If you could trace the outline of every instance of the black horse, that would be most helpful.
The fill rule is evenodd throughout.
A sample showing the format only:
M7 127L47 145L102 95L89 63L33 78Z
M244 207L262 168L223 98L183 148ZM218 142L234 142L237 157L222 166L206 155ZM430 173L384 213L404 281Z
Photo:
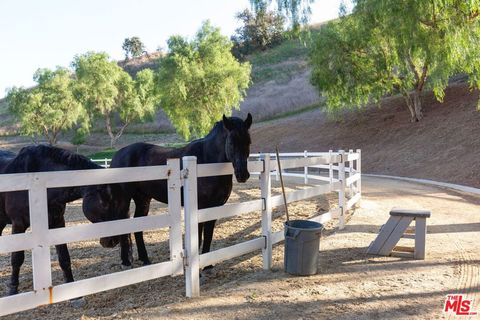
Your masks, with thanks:
M16 154L12 152L4 150L0 150L0 172L4 171L3 170L10 161L14 158L15 158Z
M67 203L84 197L84 213L88 220L95 222L108 221L118 219L117 210L111 204L111 199L115 197L115 190L120 186L110 185L57 188L52 188L47 190L48 206L48 220L49 228L59 228L65 226L64 214ZM83 156L62 149L45 145L24 147L14 159L11 155L0 156L0 161L7 158L0 173L15 173L72 170L89 169L104 169ZM12 234L24 233L30 225L28 191L17 191L0 193L0 235L7 224L12 224ZM24 251L13 252L11 256L12 272L9 286L9 295L18 293L19 277L20 268L24 261ZM74 282L68 249L66 244L55 245L60 265L64 275L65 282ZM107 238L100 241L103 245L108 242Z
M9 162L15 158L16 154L12 152L3 150L0 150L0 173L2 173ZM3 230L5 227L9 222L9 221L6 216L2 213L2 208L4 207L3 198L0 193L0 236L2 235Z
M119 150L112 159L111 167L127 167L165 165L167 159L178 158L185 156L196 156L198 164L232 162L237 182L245 182L249 177L247 166L251 141L248 131L252 123L252 117L249 113L245 121L235 117L228 118L224 116L222 121L217 122L212 130L206 137L193 141L186 146L178 149L167 148L145 143L135 143ZM164 203L168 203L167 180L157 180L122 184L123 191L126 201L120 216L128 215L129 205L132 198L135 203L135 212L134 217L140 217L148 215L151 198ZM224 205L230 196L232 189L232 175L198 178L198 208L201 209ZM204 239L202 253L209 253L216 221L208 221L199 224L199 245L202 245L202 229ZM139 259L146 265L150 263L145 246L142 232L136 232L135 237ZM125 259L128 255L122 252L122 265L131 266L131 261Z

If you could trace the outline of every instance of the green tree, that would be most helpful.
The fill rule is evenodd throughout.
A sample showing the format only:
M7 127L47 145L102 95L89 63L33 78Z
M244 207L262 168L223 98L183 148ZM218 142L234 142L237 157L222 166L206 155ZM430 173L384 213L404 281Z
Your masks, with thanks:
M336 110L347 107L361 107L373 102L378 102L385 94L400 93L404 96L412 121L419 121L423 118L421 98L425 89L432 89L437 99L442 101L449 77L459 72L464 72L470 75L471 86L480 86L479 23L480 1L442 0L422 1L408 0L404 1L388 0L357 0L352 14L330 23L321 29L311 50L312 82L327 99L328 110Z
M288 18L294 31L298 31L302 23L303 25L307 24L311 15L311 4L315 2L315 0L276 0L275 3L277 12L287 18ZM266 11L268 7L272 4L273 0L249 0L252 7L255 12Z
M154 89L153 72L149 70L145 70L138 73L135 80L118 66L116 62L109 59L108 54L91 52L75 57L73 64L78 81L77 93L87 111L87 115L84 119L83 131L90 129L94 119L102 119L111 142L112 148L129 124L136 121L143 121L153 114L158 100Z
M75 83L69 70L60 68L54 71L47 69L38 69L34 75L34 79L37 83L36 87L32 89L14 88L8 91L7 98L10 112L14 114L20 123L22 133L29 136L34 137L41 135L52 145L56 144L59 134L75 125L80 116L84 113L82 106L76 99L73 94L73 87Z
M242 21L242 26L236 30L236 34L232 36L232 40L234 43L233 52L236 57L242 57L258 50L265 50L282 42L284 38L284 24L285 20L283 16L273 11L260 10L257 12L252 12L247 9L236 14L236 18Z
M157 78L158 89L160 93L162 107L177 130L185 139L189 139L192 135L196 137L206 134L213 124L221 118L222 114L230 115L233 108L238 108L249 85L251 68L249 63L239 63L231 53L232 42L221 34L219 29L211 26L207 20L201 27L193 41L189 41L181 36L172 36L168 41L168 55L160 60L160 66Z
M145 49L145 47L143 43L140 39L139 37L133 37L129 38L125 38L122 48L124 50L125 54L125 60L129 60L129 57L133 58L141 56Z

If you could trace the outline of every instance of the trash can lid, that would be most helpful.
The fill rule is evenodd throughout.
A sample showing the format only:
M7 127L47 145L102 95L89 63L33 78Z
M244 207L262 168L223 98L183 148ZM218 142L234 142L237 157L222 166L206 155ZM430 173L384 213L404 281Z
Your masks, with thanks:
M308 220L291 220L287 222L285 222L285 224L288 228L307 229L323 229L324 226L320 223L314 221Z

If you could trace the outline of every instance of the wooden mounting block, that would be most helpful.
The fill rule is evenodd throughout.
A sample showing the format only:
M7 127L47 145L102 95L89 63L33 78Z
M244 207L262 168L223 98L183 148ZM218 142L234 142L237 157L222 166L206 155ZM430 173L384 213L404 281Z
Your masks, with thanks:
M425 220L431 216L430 211L422 210L414 210L394 208L390 212L390 217L385 225L383 225L376 239L372 242L367 250L367 253L371 254L388 256L392 254L412 257L416 259L425 259L425 255L426 233L427 229ZM398 242L402 238L415 239L415 247L396 246ZM412 230L409 226L413 220L415 223L415 229Z

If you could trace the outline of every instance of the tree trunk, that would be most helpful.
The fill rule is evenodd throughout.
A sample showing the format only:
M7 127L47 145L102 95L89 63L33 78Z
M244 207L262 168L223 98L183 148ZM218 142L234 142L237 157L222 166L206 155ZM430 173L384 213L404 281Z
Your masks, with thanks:
M112 130L111 121L109 115L106 115L105 118L105 123L107 131L108 134L111 140L110 143L110 148L113 148L113 146L116 140Z
M409 94L410 104L407 104L411 113L411 121L416 122L420 121L423 117L421 101L421 93L425 84L427 79L427 75L429 68L429 61L428 59L424 62L421 73L419 73L412 59L412 57L409 52L406 58L407 63L410 67L411 71L415 78L416 82L414 91Z
M417 122L423 119L423 115L421 101L421 92L417 90L416 90L411 93L404 92L403 95L405 100L411 116L411 122Z
M414 109L414 116L412 116L412 122L417 122L423 119L422 105L421 102L421 92L417 90L415 90L412 94L413 105Z

